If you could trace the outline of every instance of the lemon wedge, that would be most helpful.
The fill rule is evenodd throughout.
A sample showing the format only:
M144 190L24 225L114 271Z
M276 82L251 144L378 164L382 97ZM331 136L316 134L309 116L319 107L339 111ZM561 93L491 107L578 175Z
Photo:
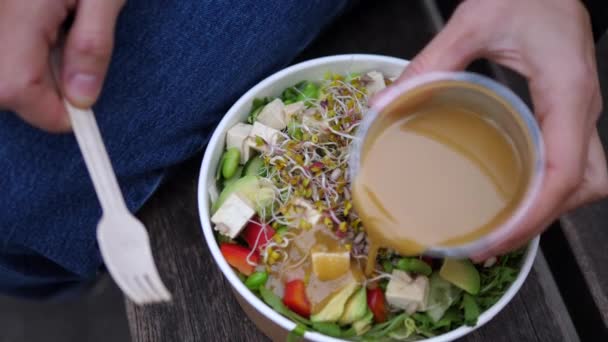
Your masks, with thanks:
M350 254L348 251L330 252L319 251L317 252L313 251L311 254L313 272L319 280L326 281L335 279L340 277L349 271L350 267Z

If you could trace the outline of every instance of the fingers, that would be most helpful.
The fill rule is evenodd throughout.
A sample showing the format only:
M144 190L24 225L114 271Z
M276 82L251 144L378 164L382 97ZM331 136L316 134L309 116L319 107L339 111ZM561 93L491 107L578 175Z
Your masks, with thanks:
M566 121L557 119L555 115L550 115L544 123L542 132L547 132L545 136L547 155L547 162L544 179L539 192L533 203L526 213L520 224L505 238L473 258L479 261L496 255L500 255L519 247L540 233L560 215L564 203L570 196L579 184L581 178L579 168L580 162L575 160L581 148L572 143L575 139L572 130L568 129ZM561 132L566 136L560 137L556 136ZM561 139L557 144L554 139Z
M543 212L539 213L537 219L529 218L528 224L521 227L512 235L508 239L493 246L488 250L472 258L476 261L482 261L492 256L500 255L522 246L552 223L558 217L559 213L565 212L608 196L608 174L605 154L597 130L593 130L589 145L587 161L584 178L579 187L565 200L556 213L545 218L542 218Z
M98 97L111 59L114 37L114 30L117 17L124 4L124 0L80 0L77 11L75 21L69 33L63 53L62 81L64 94L70 102L79 107L91 107Z
M20 114L21 118L25 121L34 126L45 130L49 132L56 133L66 132L70 130L71 124L65 108L56 88L55 81L48 70L40 79L30 83L27 87L22 96L18 97L12 106L16 112Z
M69 131L71 126L70 122L62 102L58 94L54 80L50 73L46 61L28 58L29 54L26 50L13 56L20 60L12 64L13 71L0 71L5 83L0 79L0 103L2 107L9 108L19 114L22 119L34 126L50 132L57 133ZM44 54L44 51L38 51L39 54Z
M449 71L462 70L471 62L478 57L488 38L487 34L476 26L468 14L467 9L462 7L469 4L463 4L454 14L446 25L428 45L411 61L397 81L399 83L410 77L427 72L434 71Z
M608 174L605 153L596 128L594 128L589 145L587 161L582 183L575 193L571 195L564 205L563 210L565 212L608 196Z
M487 31L479 30L474 21L470 20L470 16L468 11L469 3L463 3L452 16L446 25L420 53L410 62L396 81L395 86L414 76L428 72L437 71L451 71L462 70L475 59L481 55L489 37ZM373 106L383 107L394 95L394 87L388 87L370 99L369 104Z
M540 233L550 224L561 215L564 210L564 206L570 197L574 195L581 184L585 170L588 152L588 134L587 121L580 119L588 114L578 115L582 108L587 109L592 94L583 95L572 91L566 81L566 85L549 82L549 86L532 82L530 88L538 116L543 118L541 128L545 144L546 156L545 176L539 193L519 225L506 238L474 258L480 261L495 255L503 254L524 244L532 238Z
M66 113L48 68L48 50L51 43L49 37L53 36L51 27L56 27L64 18L67 9L57 2L50 2L43 12L34 2L7 2L0 12L0 46L4 47L0 56L0 107L9 109L18 113L21 118L35 126L51 132L64 132L69 130L70 124ZM34 17L38 19L22 21L23 17L27 18Z

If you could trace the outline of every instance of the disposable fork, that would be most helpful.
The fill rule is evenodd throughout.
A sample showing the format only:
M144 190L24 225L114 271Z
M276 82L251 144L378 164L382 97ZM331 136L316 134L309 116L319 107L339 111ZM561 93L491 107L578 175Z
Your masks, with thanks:
M97 240L105 264L110 274L122 291L134 302L138 304L145 304L171 300L171 295L164 285L156 267L151 250L148 234L143 224L130 213L126 206L98 127L93 111L79 109L73 106L66 100L65 103L77 141L103 210L103 215L97 227Z

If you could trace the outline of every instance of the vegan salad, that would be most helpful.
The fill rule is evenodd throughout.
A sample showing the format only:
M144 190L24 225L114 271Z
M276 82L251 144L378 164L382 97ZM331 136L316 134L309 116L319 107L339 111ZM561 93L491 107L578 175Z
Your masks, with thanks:
M391 79L378 71L362 74L327 74L321 82L303 81L284 90L278 97L255 99L246 122L236 124L226 133L226 149L219 163L216 174L217 188L210 189L212 220L222 255L235 270L246 286L272 308L298 324L289 336L298 337L308 330L348 340L417 340L442 334L464 325L474 326L480 314L500 299L518 274L523 254L518 251L477 264L464 260L401 256L388 249L380 250L373 274L364 274L368 248L365 227L353 209L348 165L350 146L362 117L368 109L366 100L391 83Z

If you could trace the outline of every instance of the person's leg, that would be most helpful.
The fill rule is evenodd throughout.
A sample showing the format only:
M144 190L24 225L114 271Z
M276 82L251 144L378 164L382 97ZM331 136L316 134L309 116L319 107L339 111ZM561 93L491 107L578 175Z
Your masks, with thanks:
M246 0L207 1L189 0L172 1L129 0L119 20L114 56L102 97L94 109L105 141L129 207L133 212L139 208L159 185L167 168L191 156L203 147L216 124L233 101L261 78L289 63L345 6L348 1ZM0 113L0 157L4 165L0 173L0 274L0 292L31 297L49 297L69 285L94 278L102 263L95 239L95 228L101 212L74 137L70 135L50 135L30 127L9 113Z

